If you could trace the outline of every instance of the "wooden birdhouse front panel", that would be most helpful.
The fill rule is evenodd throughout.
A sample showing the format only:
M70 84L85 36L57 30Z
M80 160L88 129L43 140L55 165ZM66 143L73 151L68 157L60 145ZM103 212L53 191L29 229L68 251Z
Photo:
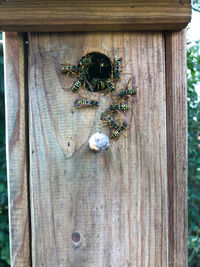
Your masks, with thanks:
M24 186L17 188L22 197L16 198L16 190L10 192L10 197L14 204L11 208L12 246L13 266L117 266L182 266L186 263L185 222L185 170L185 118L186 114L185 95L185 72L184 33L180 32L166 35L161 32L102 32L98 33L29 33L28 43L23 41L21 34L6 33L7 87L8 105L8 121L16 122L13 130L9 125L8 137L10 153L10 169L18 173L18 184ZM117 140L111 141L109 149L101 153L95 153L89 149L88 140L93 133L102 132L109 136L110 129L101 121L101 113L114 101L112 93L100 92L91 92L80 87L75 93L69 89L76 78L61 72L61 67L69 63L76 64L81 57L90 52L99 52L108 56L112 62L119 58L123 59L121 79L116 86L117 92L127 86L136 88L136 96L127 98L132 109L122 115L129 125L125 133ZM74 101L81 97L98 100L100 104L97 108L81 109L74 109ZM19 159L19 163L22 169L15 167L11 157L17 157L20 149L29 160ZM22 217L19 217L18 206L22 209ZM14 56L15 68L10 66ZM12 96L15 92L16 101L12 102ZM15 178L11 176L10 185ZM18 141L14 140L17 132ZM26 130L27 136L23 135ZM14 235L17 230L18 236Z
M167 266L167 177L166 116L165 65L164 40L162 33L111 33L36 34L30 34L29 69L29 129L30 151L30 175L32 248L34 252L32 260L34 266L38 266L42 263L46 266L126 266L137 264L155 266L158 261L161 267L161 261ZM89 150L88 139L93 133L101 131L109 136L109 127L105 126L100 118L103 111L113 102L111 94L101 93L94 93L81 89L74 93L70 90L66 91L62 87L69 87L72 81L60 72L60 68L66 59L74 64L89 51L98 51L106 54L113 60L122 57L125 65L121 77L121 82L117 83L120 89L125 88L131 76L130 87L137 86L137 97L131 97L127 100L132 106L131 111L124 114L128 120L129 126L125 134L116 141L111 141L109 150L99 153L95 153ZM101 102L98 108L89 110L73 109L75 100L80 94L91 99L97 99ZM73 242L73 232L80 233L80 242Z
M7 159L9 202L11 267L127 267L180 267L187 266L187 204L187 161L186 58L184 29L189 21L191 8L190 0L178 1L131 0L117 1L80 1L44 0L40 1L6 0L0 4L0 30L9 31L4 34L5 46L6 111L7 131ZM62 73L63 66L76 66L80 59L89 54L96 58L90 62L92 70L80 87L80 74L85 70L82 66L77 73ZM91 150L88 143L91 136L97 132L109 136L110 147L99 154ZM90 77L96 73L97 65L99 76L106 75L106 79L115 80L115 89L95 90ZM113 112L108 108L112 104L120 105L128 104L127 111ZM132 95L121 99L118 94L123 89L131 89ZM85 108L80 99L92 100L93 107ZM107 110L118 126L116 131L114 124L105 119ZM120 78L117 82L117 63L120 71Z

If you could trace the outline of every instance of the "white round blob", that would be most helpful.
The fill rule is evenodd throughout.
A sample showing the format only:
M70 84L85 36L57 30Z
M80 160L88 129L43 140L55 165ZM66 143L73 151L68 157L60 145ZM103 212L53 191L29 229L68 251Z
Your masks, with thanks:
M101 152L108 148L110 146L109 139L105 134L101 133L96 133L92 135L89 140L89 145L90 149L97 152Z

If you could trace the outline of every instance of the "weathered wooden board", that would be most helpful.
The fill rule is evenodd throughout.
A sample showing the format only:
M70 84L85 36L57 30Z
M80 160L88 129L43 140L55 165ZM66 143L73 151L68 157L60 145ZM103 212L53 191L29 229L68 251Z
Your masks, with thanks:
M160 33L109 33L31 34L29 39L30 45L29 63L30 115L30 149L28 154L27 147L27 111L25 107L24 60L23 39L21 35L14 33L6 33L5 60L6 64L7 162L8 166L11 251L11 261L13 267L42 266L136 266L187 266L186 228L187 170L187 160L186 79L185 42L184 32L173 32L165 37ZM88 150L87 142L90 135L100 130L108 134L108 129L102 126L100 114L112 99L103 95L92 94L92 98L99 98L101 102L99 109L91 111L71 110L76 95L62 89L73 81L60 73L60 65L67 59L74 64L86 52L95 50L107 53L112 59L122 56L126 64L123 72L133 72L133 82L137 87L137 101L130 100L134 108L127 117L131 125L127 133L128 137L121 137L118 141L111 144L111 148L102 154L94 154ZM80 242L74 243L71 236L74 231L80 233ZM30 189L28 179L29 155L30 153ZM123 86L128 80L130 75L123 75ZM31 214L29 214L29 197L31 201ZM31 217L32 232L29 229L29 221ZM165 72L166 74L166 101L165 98ZM29 240L32 233L32 248ZM30 265L30 250L33 261ZM167 112L165 121L165 106ZM81 93L87 95L86 91Z
M30 34L29 39L30 48L29 53L30 133L30 185L32 236L32 266L86 266L90 267L97 266L168 266L168 216L166 120L165 59L164 38L162 33L120 33L102 33ZM65 63L65 59L75 63L86 51L99 51L106 52L112 59L122 57L126 63L124 72L133 72L133 82L137 87L137 100L129 99L134 108L128 113L127 117L130 122L130 128L127 132L128 137L122 136L117 142L113 142L109 150L101 154L95 154L88 149L88 140L92 133L100 130L108 134L108 129L102 126L100 119L100 114L111 101L111 97L90 93L91 97L100 99L101 103L99 108L87 112L82 110L72 110L73 102L78 96L61 88L69 85L72 81L60 73L60 64ZM80 236L80 242L74 243L72 239L72 232L78 232ZM122 84L124 87L131 75L123 75ZM81 93L88 95L85 90Z
M168 193L169 225L169 266L187 266L187 186L187 97L186 88L187 84L186 79L186 56L185 33L184 31L180 32L176 32L166 35L166 69L167 77L166 81L167 95L167 133L168 155Z
M109 31L132 30L175 30L185 28L191 19L191 1L189 0L178 1L170 0L158 0L160 1L151 0L147 1L143 0L111 0L107 1L97 0L78 0L72 1L56 0L28 0L6 0L1 2L0 7L0 29L4 31L36 31L38 32L43 31L47 32L60 31Z
M6 132L7 154L7 165L8 185L9 207L10 239L11 255L11 266L20 267L30 267L30 250L29 237L30 233L29 224L30 219L28 205L29 205L27 180L28 176L28 166L27 161L28 155L28 151L26 139L26 128L25 103L24 69L24 53L23 40L22 36L16 33L5 33L5 48L4 52L5 62L6 104Z

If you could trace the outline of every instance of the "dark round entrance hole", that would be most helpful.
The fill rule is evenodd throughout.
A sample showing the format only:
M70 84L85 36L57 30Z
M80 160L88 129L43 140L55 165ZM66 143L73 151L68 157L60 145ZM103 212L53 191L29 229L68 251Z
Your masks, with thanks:
M109 57L102 53L98 52L90 52L84 57L92 59L91 60L91 64L89 64L87 69L88 71L87 75L87 79L88 83L86 82L85 86L87 90L93 91L95 92L105 90L107 87L106 80L111 78L113 71L113 64Z

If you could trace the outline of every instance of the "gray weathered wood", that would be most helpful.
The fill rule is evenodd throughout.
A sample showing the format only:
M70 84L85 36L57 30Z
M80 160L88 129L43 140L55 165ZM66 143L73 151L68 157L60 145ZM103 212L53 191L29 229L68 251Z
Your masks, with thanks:
M124 266L187 266L186 224L187 174L187 136L185 39L184 32L171 32L165 37L161 32L109 33L89 33L41 34L33 33L29 35L29 128L30 148L27 150L25 97L24 78L24 56L22 36L16 33L7 33L5 37L6 87L7 147L11 248L11 261L13 267L64 266ZM129 98L133 108L127 115L130 125L126 133L128 137L121 136L119 140L112 143L110 149L100 154L92 153L88 147L88 140L92 133L99 131L109 134L108 128L101 125L100 114L111 102L111 97L103 94L90 93L80 89L81 94L101 101L98 109L88 110L72 110L73 104L78 95L62 88L69 86L73 80L60 73L61 64L66 63L66 59L74 64L84 54L90 51L98 51L106 53L112 60L123 57L125 65L121 86L124 87L131 76L125 73L133 72L133 85L137 86L136 100ZM80 233L80 242L75 243L72 239L72 232ZM29 180L27 159L30 155L30 187L28 190ZM31 234L28 226L31 217ZM30 265L30 248L33 261ZM32 234L32 247L29 240ZM31 210L29 214L29 197Z
M168 193L169 221L169 267L175 266L177 267L187 266L187 94L186 90L187 86L186 75L186 46L185 31L180 32L175 32L171 33L166 36L166 69L167 77L166 81L167 91L167 137L168 159Z
M4 35L5 41L5 50L4 48L5 64L6 102L6 132L7 154L7 165L8 185L9 207L10 237L11 266L16 267L30 267L30 248L29 239L30 234L29 223L30 220L28 206L29 204L27 178L28 178L27 167L28 166L27 162L28 152L26 140L25 100L24 73L24 52L22 35L15 33L7 33Z
M30 34L29 74L30 106L30 176L32 235L32 250L33 266L86 266L90 267L97 266L168 266L168 217L167 194L167 155L166 130L165 64L164 41L162 33L120 33L104 33ZM130 129L126 131L128 137L122 136L117 142L113 142L109 150L101 154L96 154L88 150L88 140L92 133L100 130L108 134L108 128L102 126L100 119L100 114L111 101L109 96L90 94L94 98L99 98L101 102L99 109L87 111L77 110L72 111L73 102L77 95L62 89L73 81L60 73L60 63L65 63L65 59L75 63L87 51L105 51L112 59L123 57L125 63L124 72L133 72L133 82L137 87L137 100L129 99L133 106L127 117L130 123ZM80 242L76 244L72 240L72 232L80 233ZM125 86L131 75L123 75L122 86ZM82 94L89 95L84 90Z

